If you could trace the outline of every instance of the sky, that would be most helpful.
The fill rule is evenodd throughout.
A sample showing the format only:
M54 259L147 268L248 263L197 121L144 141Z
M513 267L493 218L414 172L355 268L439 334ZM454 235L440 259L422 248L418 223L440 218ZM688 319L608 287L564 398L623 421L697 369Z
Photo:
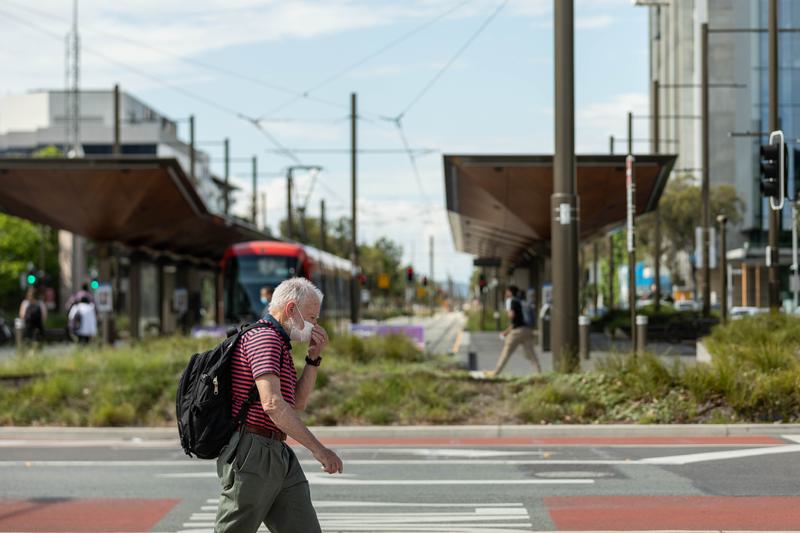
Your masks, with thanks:
M385 235L404 247L404 259L420 274L429 274L428 239L434 236L434 278L466 282L472 270L472 257L454 250L444 199L443 154L474 153L548 154L553 151L553 0L192 0L149 0L123 1L80 0L81 88L111 88L114 83L173 120L195 115L197 143L212 156L212 172L223 175L221 139L230 138L233 178L244 190L233 209L241 215L249 214L250 156L258 156L260 190L267 192L267 222L274 230L286 214L285 167L298 163L323 167L319 175L296 174L296 202L307 203L307 214L317 216L324 197L328 219L350 214L350 93L358 93L358 146L365 150L388 150L392 153L361 153L358 158L359 242L371 242ZM576 152L607 153L609 136L626 137L626 112L646 114L648 105L647 8L634 7L630 0L575 0ZM64 38L71 24L72 0L0 0L0 94L19 94L33 89L64 88ZM403 150L406 144L414 150L412 158ZM185 124L178 132L188 140ZM259 118L260 130L251 121Z

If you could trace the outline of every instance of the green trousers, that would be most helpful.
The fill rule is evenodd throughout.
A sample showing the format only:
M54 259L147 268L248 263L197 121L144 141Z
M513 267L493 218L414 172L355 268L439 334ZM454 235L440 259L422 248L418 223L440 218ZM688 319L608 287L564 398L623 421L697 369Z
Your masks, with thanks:
M293 450L285 443L247 432L235 432L217 460L217 471L222 488L214 533L256 533L262 521L271 533L321 533L319 522L311 502L309 485Z

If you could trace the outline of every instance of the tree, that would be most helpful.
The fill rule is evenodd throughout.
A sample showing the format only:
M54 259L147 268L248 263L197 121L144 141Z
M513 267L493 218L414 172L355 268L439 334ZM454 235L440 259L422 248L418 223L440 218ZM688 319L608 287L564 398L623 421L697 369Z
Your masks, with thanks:
M696 179L689 175L682 175L671 179L661 198L659 205L662 228L662 251L666 257L667 266L673 274L677 273L677 257L680 252L690 253L695 243L695 228L701 226L702 206L701 189ZM713 226L717 215L722 214L726 215L730 224L735 227L742 221L745 204L733 186L728 184L720 184L710 188L710 215ZM641 252L650 255L652 250L655 216L651 213L638 221L639 248Z

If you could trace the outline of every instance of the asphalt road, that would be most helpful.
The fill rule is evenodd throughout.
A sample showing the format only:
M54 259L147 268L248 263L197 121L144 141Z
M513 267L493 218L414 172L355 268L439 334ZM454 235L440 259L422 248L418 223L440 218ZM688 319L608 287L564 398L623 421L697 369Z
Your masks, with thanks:
M344 457L345 474L333 476L321 473L315 461L302 449L296 449L309 479L317 512L325 532L517 532L568 530L800 530L800 434L781 437L718 437L598 438L580 437L477 439L332 439L327 442ZM185 457L174 440L63 439L54 431L47 439L31 441L6 436L0 443L0 531L105 531L212 532L219 488L213 463Z

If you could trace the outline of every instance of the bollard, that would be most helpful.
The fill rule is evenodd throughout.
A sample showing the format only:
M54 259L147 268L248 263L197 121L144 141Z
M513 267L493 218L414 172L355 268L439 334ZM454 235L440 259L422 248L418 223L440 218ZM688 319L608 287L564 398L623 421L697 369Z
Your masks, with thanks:
M16 348L19 354L23 349L23 343L24 323L23 319L19 318L14 318L14 328Z
M581 359L588 360L590 357L590 329L591 321L588 316L579 316L578 320L579 330L579 355Z
M468 369L471 371L476 371L477 369L477 353L473 351L469 351L471 352L468 352Z
M641 354L645 352L647 341L647 335L648 317L645 315L637 315L635 320L636 326L636 340L635 353Z

